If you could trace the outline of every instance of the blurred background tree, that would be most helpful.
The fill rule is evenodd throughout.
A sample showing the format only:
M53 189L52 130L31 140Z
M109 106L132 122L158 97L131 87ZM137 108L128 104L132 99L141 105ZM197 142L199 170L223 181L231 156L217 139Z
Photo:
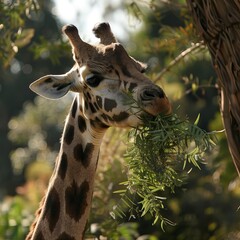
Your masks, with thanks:
M61 33L59 30L58 22L51 12L51 2L38 2L30 1L3 1L0 6L1 10L1 38L0 42L1 48L0 54L1 58L0 73L1 71L0 92L1 96L0 103L0 109L1 113L0 118L1 133L0 136L1 154L0 159L5 168L0 168L0 199L6 194L14 194L16 185L23 183L24 179L21 173L15 175L12 170L11 161L9 161L10 153L15 149L22 146L20 140L14 143L9 141L8 134L9 129L8 124L11 118L19 114L22 110L24 104L27 100L31 100L36 96L28 90L28 85L42 74L49 72L49 69L54 72L61 73L65 69L60 69L58 64L62 61L66 62L66 68L72 63L70 49L61 39ZM67 47L68 51L64 51ZM59 47L62 49L60 52Z
M60 28L63 24L53 13L54 3L50 1L32 1L2 1L0 7L0 22L1 46L7 46L0 49L1 62L0 99L0 144L1 148L0 189L0 239L23 239L33 218L33 214L36 209L48 182L59 146L59 139L72 96L67 96L63 100L51 102L36 96L28 90L28 85L35 79L45 74L66 72L73 63L69 45L63 41ZM106 236L110 239L169 239L179 240L194 239L198 240L240 239L240 218L238 210L240 200L239 181L227 148L227 142L223 133L218 135L218 148L206 158L206 163L201 170L193 169L185 185L167 197L166 204L167 208L163 213L167 218L176 223L176 226L165 226L165 233L159 223L152 225L151 217L147 215L143 218L126 213L126 218L114 221L109 214L119 201L119 195L113 192L122 188L118 184L126 179L127 169L123 156L125 149L126 134L118 129L113 129L108 132L103 144L96 180L96 188L93 201L93 208L87 233L90 236ZM185 1L176 0L174 1L136 1L113 3L109 1L104 2L105 9L104 16L113 16L120 9L127 11L133 23L140 22L142 27L131 34L125 39L115 33L134 57L149 64L148 76L164 88L172 102L175 111L183 117L187 116L194 122L199 112L201 116L199 126L209 131L222 129L218 103L218 88L216 78L207 49L198 37Z

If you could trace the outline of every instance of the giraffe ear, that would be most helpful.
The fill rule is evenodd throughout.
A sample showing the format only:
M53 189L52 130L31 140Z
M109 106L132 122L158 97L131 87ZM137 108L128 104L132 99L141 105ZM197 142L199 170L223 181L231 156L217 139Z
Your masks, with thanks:
M35 92L39 95L49 99L57 99L62 97L67 94L70 89L71 91L71 88L74 88L74 80L70 78L65 74L61 75L49 75L42 77L34 82L30 85L30 89Z

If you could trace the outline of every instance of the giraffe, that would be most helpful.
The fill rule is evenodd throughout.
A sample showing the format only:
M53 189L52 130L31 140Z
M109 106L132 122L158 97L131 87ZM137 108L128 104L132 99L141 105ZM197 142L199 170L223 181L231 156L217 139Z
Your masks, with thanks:
M83 239L92 199L95 173L97 167L100 147L104 135L107 129L113 126L125 128L136 127L141 124L141 116L145 114L155 116L160 113L167 114L171 112L171 105L163 90L151 82L144 74L146 66L128 55L125 49L117 40L113 34L109 24L104 22L96 25L93 29L95 36L100 39L100 44L92 45L85 42L80 38L77 28L73 25L65 25L62 30L68 38L71 44L75 63L69 72L61 75L49 75L42 77L31 84L30 89L42 96L49 99L57 99L62 97L69 91L75 92L75 96L64 126L60 149L50 181L45 195L36 214L36 218L25 240L78 240ZM132 107L129 103L129 95L139 107Z

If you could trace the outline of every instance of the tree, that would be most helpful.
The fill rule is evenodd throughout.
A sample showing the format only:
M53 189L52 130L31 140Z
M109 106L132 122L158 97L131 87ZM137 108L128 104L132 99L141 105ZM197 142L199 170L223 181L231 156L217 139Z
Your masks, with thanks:
M43 72L48 73L51 71L59 74L65 71L59 68L57 63L62 61L66 63L66 69L71 67L72 61L70 46L62 40L60 31L58 25L58 20L56 20L51 12L52 5L51 1L42 1L28 0L26 1L1 1L0 6L0 76L0 142L1 150L0 161L2 166L0 169L0 200L7 194L14 195L16 186L21 185L25 180L23 172L14 173L10 158L11 153L17 148L23 147L22 144L10 142L8 138L9 130L8 123L12 117L18 115L21 111L23 104L27 101L31 101L35 96L29 89L29 85L33 80L38 78Z
M210 52L215 70L218 76L218 82L221 93L221 102L220 107L228 141L229 150L238 173L240 175L240 115L240 83L239 79L240 75L240 59L239 55L240 49L240 4L238 0L224 0L220 1L216 0L209 1L205 0L187 0L189 6L195 23L196 28L201 36L204 40Z

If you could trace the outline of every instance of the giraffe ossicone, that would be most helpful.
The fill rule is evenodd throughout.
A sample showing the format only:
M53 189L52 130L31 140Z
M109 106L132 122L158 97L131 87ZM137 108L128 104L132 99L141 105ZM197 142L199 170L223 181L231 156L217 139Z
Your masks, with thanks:
M63 31L67 36L72 46L73 58L76 62L69 72L61 75L49 75L42 77L30 85L31 89L38 94L49 99L57 99L72 91L77 93L66 120L60 149L52 176L46 194L41 203L36 218L26 239L30 240L76 240L83 239L91 204L94 182L94 177L97 166L101 142L106 131L110 126L123 127L137 127L141 122L141 115L148 114L155 116L161 113L166 114L171 113L171 105L163 90L158 86L154 84L144 75L145 65L129 56L125 49L115 38L108 23L100 23L94 27L93 32L100 41L99 45L92 45L85 42L81 39L75 26L67 25L63 27ZM134 101L134 107L129 97Z

